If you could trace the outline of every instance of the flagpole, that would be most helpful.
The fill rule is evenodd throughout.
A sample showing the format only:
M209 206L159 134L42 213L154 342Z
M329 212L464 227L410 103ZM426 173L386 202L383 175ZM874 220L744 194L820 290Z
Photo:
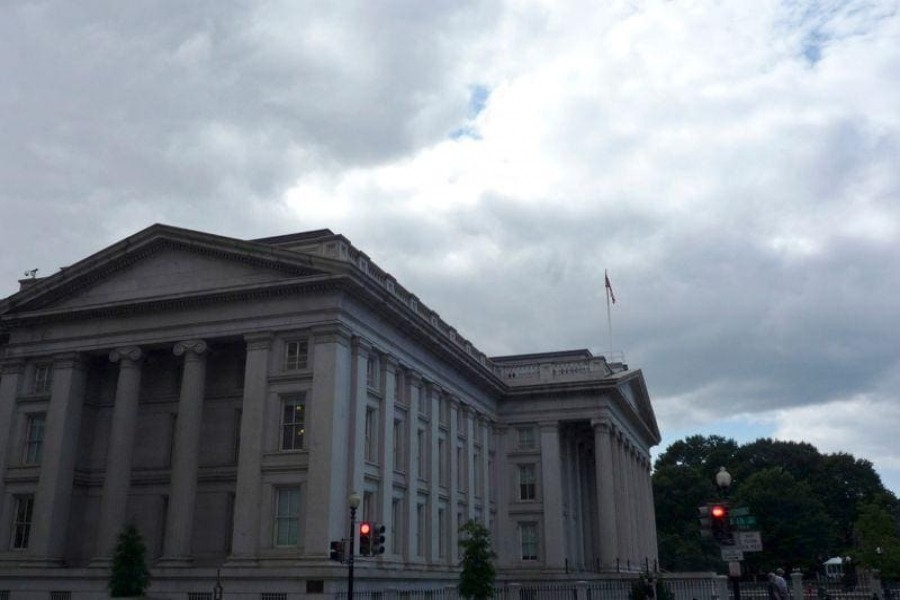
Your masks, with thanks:
M606 269L604 273L605 277L605 281L606 303L608 323L609 351L611 352L614 350L612 325L611 318L611 305L610 288L608 276Z

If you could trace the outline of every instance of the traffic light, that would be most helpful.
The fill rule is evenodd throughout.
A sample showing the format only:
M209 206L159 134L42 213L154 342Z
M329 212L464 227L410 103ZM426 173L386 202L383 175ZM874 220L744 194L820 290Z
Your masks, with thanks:
M385 525L376 523L373 526L371 542L371 555L379 555L385 553Z
M709 511L712 536L720 545L734 545L735 541L733 533L731 528L729 510L727 504L722 503L718 504L710 504Z
M701 538L708 538L712 537L710 510L709 504L705 504L698 507L698 511L700 527L700 532Z
M364 556L368 556L372 554L373 546L373 528L372 523L365 521L360 523L359 531L360 535L359 539L360 543L360 554Z
M330 544L330 560L340 562L344 561L344 540L339 540L337 541L332 541Z

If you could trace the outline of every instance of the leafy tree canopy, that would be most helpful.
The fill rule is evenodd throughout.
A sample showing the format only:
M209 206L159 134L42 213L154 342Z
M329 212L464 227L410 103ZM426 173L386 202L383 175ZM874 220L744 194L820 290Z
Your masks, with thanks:
M125 526L120 534L114 552L108 585L112 597L142 596L150 583L150 576L146 563L146 546L140 533L135 526L130 524Z
M758 520L763 539L764 552L746 554L746 565L752 569L767 570L775 567L811 569L821 560L830 556L860 554L861 563L873 564L863 550L868 543L872 553L881 545L881 564L888 565L886 548L892 548L880 532L894 531L889 538L898 541L897 517L900 512L900 504L891 492L885 489L871 462L843 453L822 455L812 444L760 439L742 446L725 437L694 435L672 444L655 461L653 478L661 568L669 570L725 570L716 543L700 538L698 506L721 499L714 476L722 465L732 474L733 482L728 492L732 505L746 505Z
M462 569L460 575L459 592L462 597L477 600L485 600L493 598L494 592L495 568L493 562L497 555L491 549L490 533L486 526L476 520L469 520L460 527L460 537L459 544L463 550Z

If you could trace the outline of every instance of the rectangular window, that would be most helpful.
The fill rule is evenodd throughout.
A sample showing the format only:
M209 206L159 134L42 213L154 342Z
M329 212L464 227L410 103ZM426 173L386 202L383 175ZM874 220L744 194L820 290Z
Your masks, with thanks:
M41 460L46 416L44 413L35 413L28 416L26 425L23 463L30 465L39 464Z
M284 363L283 367L285 371L293 371L307 368L308 356L308 340L291 340L284 343Z
M405 447L404 433L405 429L405 422L401 419L394 419L393 430L393 460L394 470L401 472L405 472L405 455L404 451Z
M536 466L533 464L519 465L519 500L536 500Z
M482 484L481 469L481 458L479 450L475 448L473 455L473 464L472 466L474 474L474 491L475 495L480 497L482 494L482 489L481 482Z
M419 479L427 480L427 459L426 432L422 429L417 429L417 450L418 454L417 459L417 475Z
M379 384L379 360L376 354L372 353L367 357L366 372L366 376L367 386L374 389L377 389Z
M403 382L402 379L402 375L399 369L394 372L394 397L396 402L403 403L403 398L404 398L402 386Z
M391 552L394 554L402 554L402 548L403 514L403 506L401 498L393 498L391 509L391 523L390 536Z
M52 377L52 368L50 364L45 363L43 364L37 364L34 369L32 391L37 394L50 392Z
M282 450L299 450L303 448L304 435L305 429L305 394L300 393L282 396L281 447Z
M464 447L458 446L456 450L457 460L457 486L462 491L466 491L468 487L467 467L466 460L466 453Z
M362 506L362 521L373 521L375 516L375 509L374 494L371 492L367 491L363 493Z
M446 452L446 445L444 439L438 439L438 465L439 469L438 476L438 481L440 485L447 486L447 472L445 456Z
M535 429L533 426L517 427L517 446L519 450L534 450L537 444L536 439Z
M274 528L274 540L275 546L298 546L300 537L300 487L286 487L277 489Z
M447 525L446 520L446 512L444 508L439 508L438 511L438 555L439 558L444 558L446 554L446 529Z
M423 558L425 555L425 541L427 538L426 533L426 506L422 503L417 503L416 508L416 555Z
M533 522L525 522L520 524L521 542L521 552L522 560L538 560L538 534L537 523Z
M13 526L11 545L13 549L24 549L28 548L31 528L34 499L34 495L23 495L15 497L15 502Z
M377 457L377 412L375 408L367 407L365 417L365 459L371 462L375 462Z

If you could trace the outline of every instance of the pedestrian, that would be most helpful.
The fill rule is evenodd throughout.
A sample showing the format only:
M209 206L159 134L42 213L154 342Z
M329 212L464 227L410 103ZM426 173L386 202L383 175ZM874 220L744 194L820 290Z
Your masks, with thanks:
M769 600L789 600L787 588L785 580L774 572L770 572L767 577L768 581L767 589Z

